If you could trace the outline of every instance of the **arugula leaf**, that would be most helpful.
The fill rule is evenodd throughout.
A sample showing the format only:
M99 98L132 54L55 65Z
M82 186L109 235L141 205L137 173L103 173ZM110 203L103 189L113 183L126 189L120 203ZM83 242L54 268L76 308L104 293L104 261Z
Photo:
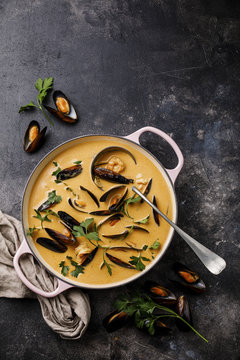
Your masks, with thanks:
M44 216L42 216L39 210L35 209L34 210L37 215L32 217L39 219L41 222L41 226L43 229L43 223L44 221L51 222L51 221L48 217L49 213L48 213Z
M78 164L77 165L82 163L82 161L75 161L74 164Z
M68 274L69 270L69 266L65 266L65 261L61 261L59 265L59 267L63 268L61 269L61 273L65 276Z
M30 103L24 106L21 106L19 110L19 114L20 113L26 110L32 109L34 107L38 107L31 101Z
M27 232L27 236L31 236L31 238L34 231L38 231L40 229L35 227L35 225L33 228L29 228L29 231Z
M51 77L47 78L46 77L43 81L40 77L35 83L35 87L38 91L37 101L37 105L32 102L32 100L29 104L20 107L19 112L20 113L23 111L31 109L34 107L35 107L42 111L43 115L45 116L52 126L54 126L52 122L45 112L42 106L43 101L45 98L48 92L52 87L53 82L53 78Z
M160 246L160 242L156 240L149 248L155 250L159 248Z
M150 215L147 216L147 217L141 220L135 221L134 222L134 223L141 224L145 224L149 221Z
M48 198L47 202L50 204L57 204L61 202L62 201L62 197L61 196L56 194L56 190L52 190L54 191L48 193Z
M143 271L145 268L145 264L143 264L142 260L145 261L150 261L149 259L141 256L141 253L138 257L135 256L131 256L130 259L132 259L129 263L135 266L137 271Z

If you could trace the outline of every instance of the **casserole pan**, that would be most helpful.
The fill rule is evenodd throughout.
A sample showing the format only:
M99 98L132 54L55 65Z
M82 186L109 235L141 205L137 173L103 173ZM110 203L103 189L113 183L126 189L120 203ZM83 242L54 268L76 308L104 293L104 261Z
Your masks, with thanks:
M156 128L148 126L140 129L130 135L123 137L112 135L87 135L78 137L63 143L55 148L40 161L31 174L27 182L24 192L22 204L22 225L25 236L21 245L17 251L14 260L14 266L18 276L28 288L39 295L47 297L53 297L59 294L65 290L72 287L77 287L93 289L105 289L124 285L138 278L143 275L155 265L162 257L170 244L174 232L173 228L170 228L168 235L163 245L161 250L152 262L142 271L129 278L116 282L108 284L91 284L83 283L70 279L66 278L51 267L42 257L39 253L31 237L27 236L25 231L28 227L28 204L32 188L37 178L46 165L53 160L59 154L77 144L88 142L92 139L100 141L107 139L114 141L123 147L126 143L142 153L151 160L161 173L165 180L170 191L173 208L173 222L177 222L177 201L174 189L174 183L182 167L184 162L182 153L175 141L168 135L162 131ZM53 276L57 277L58 285L54 291L50 292L46 292L36 287L26 278L21 269L19 262L21 256L26 253L29 253L33 255ZM165 169L159 161L147 150L140 145L139 138L145 132L151 132L159 136L168 142L176 154L178 159L178 165L173 169Z

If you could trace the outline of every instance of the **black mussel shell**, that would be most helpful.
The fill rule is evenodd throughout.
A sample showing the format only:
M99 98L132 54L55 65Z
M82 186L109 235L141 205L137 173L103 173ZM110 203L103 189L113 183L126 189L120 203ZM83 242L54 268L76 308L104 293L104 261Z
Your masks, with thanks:
M152 299L158 303L164 305L169 305L176 304L177 300L177 297L168 289L162 286L157 283L151 281L147 281L145 284L145 288L146 290L149 294Z
M70 123L74 123L78 120L78 116L75 109L69 100L61 91L58 90L53 93L53 98L56 108L57 109L54 109L50 107L45 105L45 108L53 115L58 118L59 118L65 122ZM61 109L59 106L58 99L61 98L62 98L66 106L65 112L62 107Z
M95 176L97 177L105 180L111 182L122 184L127 184L132 183L135 181L132 179L128 179L125 177L119 174L105 168L98 167L94 167L93 170L93 179Z
M82 172L82 168L81 164L77 164L79 165L74 165L68 168L66 168L62 170L58 173L56 177L58 181L63 181L77 176Z
M50 203L49 202L47 199L45 202L41 204L38 208L38 211L42 211L41 212L51 208L52 207L56 204L56 202Z
M151 178L148 183L145 190L144 189L143 195L147 196L149 193L151 189L152 183L152 178ZM144 200L142 198L140 202L143 203Z
M96 246L91 253L87 256L86 260L84 260L84 262L80 265L85 266L86 266L92 261L96 254L98 250L98 247Z
M179 297L177 302L176 309L177 314L190 324L192 327L193 325L192 317L191 313L190 306L188 301L184 295L183 295ZM176 319L176 324L180 331L190 331L191 329L189 326L179 319Z
M76 200L72 200L70 197L68 200L69 205L76 210L82 213L88 213L87 211L83 210L79 207L75 201Z
M135 267L130 264L125 262L120 259L113 256L106 252L106 255L110 261L111 261L115 264L122 267L130 269L135 269Z
M154 219L157 225L160 226L159 215L153 208L153 213ZM157 203L155 195L153 197L153 201L152 201L155 206L157 207Z
M206 291L206 287L205 283L201 280L199 275L194 271L190 269L186 266L185 265L178 262L177 262L173 265L173 269L169 276L170 280L179 284L185 287L186 287L194 292L199 293L203 293Z
M93 211L88 214L99 216L107 216L112 214L112 212L108 210L96 210L98 211Z
M105 202L110 194L113 192L115 192L115 191L125 187L124 185L118 185L116 186L115 186L106 191L101 197L100 200L100 202Z
M97 198L91 191L80 185L80 189L88 193L89 195L93 200L96 204L98 208L100 206Z
M73 236L71 237L69 237L55 230L48 228L44 228L44 229L48 234L50 237L62 244L66 244L71 245L75 244L76 240Z
M154 328L153 330L149 330L150 320L145 320L142 330L146 331L152 335L153 335L153 331L155 335L168 335L171 330L171 329L167 324L166 326L165 322L159 320L155 321L153 328Z
M43 144L44 138L47 128L48 127L44 127L41 132L40 130L40 126L38 122L33 120L34 121L31 121L25 133L24 140L24 150L27 152L31 153L37 150ZM34 134L37 136L33 136L33 133L32 135L34 128L37 134ZM33 138L32 140L31 138L32 136ZM29 137L30 134L30 138Z
M65 245L58 242L56 242L51 239L43 237L38 237L36 241L38 243L42 246L52 251L59 253L64 253L67 249L67 247Z
M66 227L71 229L72 231L74 226L80 226L80 223L70 215L63 211L58 211L58 216L59 214L60 219L64 224L65 226L66 224Z
M132 228L133 230L137 230L149 233L149 230L146 229L136 225L131 225L133 226L130 225L125 227L128 228Z
M113 214L104 219L97 224L97 229L101 228L100 227L100 226L109 221L110 222L116 220L120 220L121 218L122 216L123 218L123 214L119 213L114 213L116 214Z
M119 311L115 311L111 313L103 319L103 325L107 331L109 333L113 332L121 328L126 325L130 318L130 316L126 313L123 311L117 312Z
M103 237L113 239L119 239L123 237L129 233L129 230L126 230L122 232L123 233L109 235L103 234L102 235Z
M128 191L128 189L126 188L122 195L115 204L112 204L109 208L110 211L118 211L119 207L120 208L124 201L127 195Z

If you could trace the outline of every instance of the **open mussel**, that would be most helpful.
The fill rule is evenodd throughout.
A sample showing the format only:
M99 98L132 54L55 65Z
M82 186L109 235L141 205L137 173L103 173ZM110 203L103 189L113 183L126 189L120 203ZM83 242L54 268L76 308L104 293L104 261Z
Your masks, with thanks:
M107 234L102 234L103 237L113 239L120 239L124 237L129 234L129 230L126 230L121 233L116 234L112 234L106 235Z
M111 212L118 211L121 206L123 203L127 195L128 191L128 190L126 187L125 190L121 195L117 196L118 195L114 196L113 196L112 200L111 198L109 209Z
M63 181L68 179L73 178L77 176L82 172L82 168L81 164L77 164L70 167L66 168L62 170L57 174L56 179L59 181Z
M152 178L151 178L148 183L143 193L143 195L147 196L149 193L151 189L152 183ZM140 201L142 204L144 200L142 199Z
M27 152L31 153L37 150L42 144L44 140L45 132L46 134L47 127L44 127L40 132L40 126L38 122L33 120L34 121L31 121L25 133L24 140L24 150Z
M116 185L118 186L114 186L108 190L101 196L99 200L101 201L99 202L105 202L110 194L111 194L117 190L118 190L125 187L124 185Z
M162 286L157 283L151 281L147 281L145 284L145 288L146 290L149 294L152 299L156 302L163 305L169 305L176 304L177 300L177 297L168 289Z
M153 334L160 335L167 335L170 333L171 329L165 322L158 320L155 321L153 326L152 328L150 320L145 320L145 321L141 330L147 331L150 335L155 335Z
M99 229L104 223L109 222L110 224L110 226L114 226L116 223L117 222L121 219L122 216L123 218L123 214L119 213L114 213L116 214L113 214L107 217L101 221L97 224L97 229Z
M52 251L59 253L63 253L67 250L67 246L59 242L54 241L51 239L44 237L40 237L35 241L38 243L42 246Z
M130 318L130 317L126 312L122 311L115 311L111 313L103 319L103 325L107 331L109 333L113 332L121 328L126 325Z
M76 243L76 240L70 232L70 236L68 236L62 233L50 228L44 228L44 229L51 238L61 243L62 244L72 245Z
M91 191L80 185L80 189L83 191L87 192L89 195L93 200L96 204L98 208L100 205L99 206L99 202L97 198Z
M93 250L89 245L85 243L81 243L78 247L75 248L75 253L79 264L83 266L85 266L89 264L93 259L97 252L98 248L97 245Z
M133 179L129 179L123 176L108 169L100 167L95 167L93 170L93 174L99 178L103 179L107 181L116 183L125 184L133 183L134 181Z
M93 211L88 214L99 216L107 216L112 214L113 213L109 210L96 210L98 211Z
M194 292L198 293L202 293L206 291L206 286L202 279L200 279L200 276L194 271L190 269L185 265L182 264L178 262L176 262L173 266L172 271L169 276L171 281L175 282L185 287L186 289L186 287Z
M192 327L193 325L192 317L191 313L190 306L188 301L184 295L183 295L179 297L177 302L176 309L177 314L190 324ZM181 320L180 319L176 319L176 324L180 331L190 331L191 329L190 327Z
M159 215L153 208L153 213L154 219L157 225L160 226ZM157 203L155 195L154 194L152 203L157 207Z
M70 197L68 200L69 205L76 210L83 213L88 213L88 212L84 210L78 205L78 201L75 199L72 200Z
M65 122L70 123L74 123L78 120L78 116L74 107L69 100L61 91L58 90L53 92L53 98L56 108L56 109L50 107L45 105L45 108L53 115L58 118L59 118Z
M137 225L131 225L133 226L129 225L125 227L128 228L129 228L133 230L137 230L149 233L149 230L146 229Z
M82 266L86 266L92 261L96 254L98 250L98 249L97 245L86 258L82 264Z
M115 264L122 267L130 269L135 269L135 267L130 264L125 262L120 259L113 256L106 252L106 255L110 261L111 261Z
M71 229L72 231L74 226L80 226L80 223L70 215L63 211L58 211L58 215L61 221L66 227Z

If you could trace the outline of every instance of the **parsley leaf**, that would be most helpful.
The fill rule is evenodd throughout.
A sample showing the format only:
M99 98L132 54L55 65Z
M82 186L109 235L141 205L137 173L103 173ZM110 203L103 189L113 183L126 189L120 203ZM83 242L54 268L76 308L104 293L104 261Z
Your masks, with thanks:
M124 205L122 207L121 211L130 218L132 218L129 214L128 208L129 204L134 203L140 202L141 198L140 196L135 196L135 193L133 196L129 198L124 201Z
M142 260L145 261L151 261L148 258L144 257L141 256L141 253L138 257L134 256L131 256L130 259L132 259L129 263L135 266L137 271L143 271L145 268L145 264L143 264Z
M149 248L155 250L159 248L160 246L160 242L156 240Z
M53 161L53 164L57 167L58 167L58 163L55 161Z
M145 251L147 250L148 246L149 245L144 245L142 249Z
M62 197L61 196L56 194L56 190L52 190L54 191L48 193L48 198L47 202L50 204L57 204L61 202L62 201Z
M77 165L82 163L82 161L75 161L74 164L78 164Z
M29 231L27 232L27 236L31 236L31 238L34 231L38 231L40 229L35 227L35 225L33 228L29 228Z
M42 111L42 112L52 126L54 126L52 122L45 112L42 106L43 101L45 98L48 92L52 87L53 83L53 78L51 77L47 78L46 77L43 81L40 77L35 83L35 87L38 91L37 101L37 105L32 102L32 100L29 104L20 107L19 112L20 113L23 111L31 109L35 107Z
M33 216L35 218L39 219L41 222L41 226L43 229L43 223L44 221L51 222L51 221L48 217L49 213L48 213L44 216L42 216L39 210L35 209L34 210L37 215Z
M86 221L81 222L80 226L84 228L87 233L88 227L94 220L93 218L89 218L85 220Z
M68 274L69 270L69 266L65 266L65 261L61 261L59 265L59 267L63 268L61 269L61 273L65 276Z
M147 216L147 217L141 220L135 221L134 222L134 223L141 224L145 224L149 221L150 215Z
M75 268L71 273L72 276L77 278L80 273L84 273L84 267L81 265L77 264L76 266L75 264Z
M104 263L106 266L108 270L109 275L112 276L112 271L111 266L113 265L110 265L104 258Z

